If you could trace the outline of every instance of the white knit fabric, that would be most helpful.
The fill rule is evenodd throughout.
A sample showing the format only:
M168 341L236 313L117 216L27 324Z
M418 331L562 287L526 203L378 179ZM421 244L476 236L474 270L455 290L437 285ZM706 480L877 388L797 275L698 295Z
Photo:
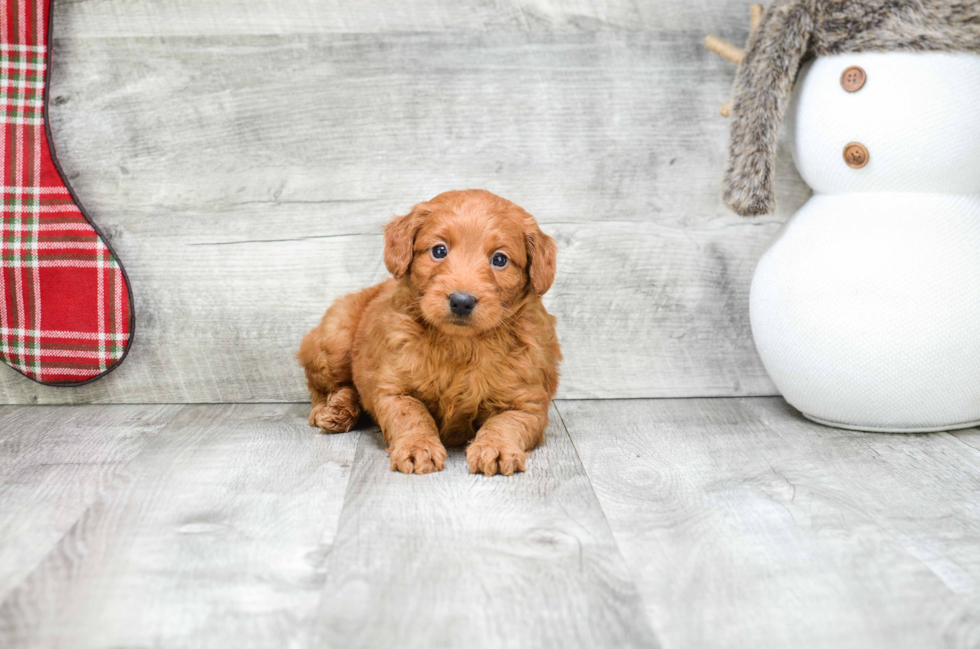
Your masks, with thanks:
M980 57L972 55L882 53L819 58L800 76L788 122L800 172L818 193L788 222L759 262L751 290L750 311L756 345L772 380L791 404L810 417L826 423L869 430L918 431L960 427L980 422ZM848 168L841 157L844 144L861 141L870 151L870 164L859 170ZM850 95L840 87L840 74L849 65L860 65L869 75L864 89Z
M818 58L801 70L785 122L791 150L800 175L815 192L829 194L890 191L959 194L980 194L980 56L966 53L861 53ZM843 163L843 150L849 142L863 143L870 153L869 163L862 169L852 169ZM863 88L851 94L840 86L840 73L854 64L863 68L868 76Z

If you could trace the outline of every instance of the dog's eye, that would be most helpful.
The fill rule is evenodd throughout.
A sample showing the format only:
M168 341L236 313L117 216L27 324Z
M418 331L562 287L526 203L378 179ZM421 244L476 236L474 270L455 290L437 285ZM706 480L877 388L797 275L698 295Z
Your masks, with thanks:
M495 253L491 259L491 264L496 267L501 268L505 267L508 262L507 256L499 252Z
M431 250L431 254L434 259L443 259L448 255L448 251L447 247L443 244L438 244L433 246Z

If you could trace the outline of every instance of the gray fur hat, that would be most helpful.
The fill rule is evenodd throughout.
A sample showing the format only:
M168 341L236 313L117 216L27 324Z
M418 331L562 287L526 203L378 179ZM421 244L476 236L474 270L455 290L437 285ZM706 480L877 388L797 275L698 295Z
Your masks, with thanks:
M766 214L775 210L774 169L779 127L801 63L817 56L870 51L964 51L980 53L980 0L773 0L749 40L745 58L736 77L732 113L730 159L724 182L724 202L737 213L746 216Z

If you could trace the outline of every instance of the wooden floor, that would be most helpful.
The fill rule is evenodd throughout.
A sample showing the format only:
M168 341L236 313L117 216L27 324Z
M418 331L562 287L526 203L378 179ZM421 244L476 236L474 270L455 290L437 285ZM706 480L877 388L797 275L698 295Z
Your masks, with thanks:
M308 428L304 405L3 406L0 417L0 647L19 647L634 647L980 647L980 431L899 436L841 431L810 424L776 398L556 402L546 443L531 455L527 472L514 478L471 476L461 451L452 451L445 472L424 477L390 473L381 438L374 428L330 437Z

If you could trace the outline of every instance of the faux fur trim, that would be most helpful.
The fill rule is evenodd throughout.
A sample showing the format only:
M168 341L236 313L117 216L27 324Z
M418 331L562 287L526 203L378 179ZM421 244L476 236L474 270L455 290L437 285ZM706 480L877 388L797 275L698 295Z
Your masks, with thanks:
M862 51L963 51L980 53L980 0L773 0L748 44L746 57L737 74L732 109L730 156L724 182L724 201L735 212L744 216L767 214L775 210L774 171L779 128L801 63L812 57Z

